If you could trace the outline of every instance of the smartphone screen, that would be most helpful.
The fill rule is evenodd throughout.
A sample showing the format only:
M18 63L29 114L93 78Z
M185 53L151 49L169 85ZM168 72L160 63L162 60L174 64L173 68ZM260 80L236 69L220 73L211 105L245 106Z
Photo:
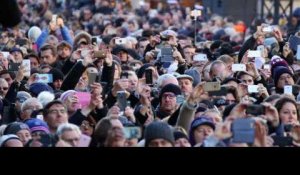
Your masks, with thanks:
M89 86L95 82L97 78L97 73L95 72L92 72L88 73L88 84Z
M251 104L253 105L248 105L246 109L246 114L250 114L254 116L257 116L265 114L265 107L261 105L257 105Z
M126 139L130 139L137 138L137 139L141 138L141 128L139 127L124 127L124 131L125 137Z
M173 54L173 49L170 47L165 47L161 48L161 62L172 62L174 61Z
M206 82L204 85L204 91L208 92L215 91L219 91L221 89L221 85L220 82Z
M153 84L152 70L150 69L146 69L145 72L146 84L151 85Z
M254 142L255 136L255 120L252 118L237 118L239 119L235 119L232 124L233 142L236 143L247 143L251 144Z
M125 111L125 110L127 106L127 100L125 91L118 91L117 94L117 102L119 107L121 111Z

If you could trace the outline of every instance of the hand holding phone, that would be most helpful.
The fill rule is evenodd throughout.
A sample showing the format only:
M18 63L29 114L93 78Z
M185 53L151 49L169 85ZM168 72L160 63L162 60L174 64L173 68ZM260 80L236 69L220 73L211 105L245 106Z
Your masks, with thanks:
M153 84L153 80L152 71L151 69L146 69L145 72L146 84L151 85Z
M235 143L247 143L252 144L254 143L255 135L255 120L252 118L238 118L233 121L232 125L233 141Z
M244 64L232 64L232 71L236 72L239 71L246 71L246 65Z
M219 91L221 89L221 85L220 82L206 82L203 87L204 91L208 92L215 91Z
M131 139L135 138L137 139L141 138L141 128L139 127L124 127L124 132L126 140L127 139Z
M127 103L126 92L124 91L118 91L117 94L117 100L118 106L120 109L120 111L125 111L126 107L127 107Z
M265 115L265 110L266 112L265 106L261 105L260 105L250 104L252 105L247 105L246 112L246 114L249 114L254 116Z

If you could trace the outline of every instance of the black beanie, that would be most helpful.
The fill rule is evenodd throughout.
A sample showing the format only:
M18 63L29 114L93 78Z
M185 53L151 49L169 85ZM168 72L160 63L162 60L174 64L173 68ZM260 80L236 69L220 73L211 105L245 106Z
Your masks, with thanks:
M151 123L146 127L144 135L145 141L145 147L148 147L149 144L152 140L157 139L164 139L168 141L169 141L173 146L175 141L174 136L171 127L166 123L160 121L156 121Z
M64 75L63 72L58 69L54 68L50 70L49 73L50 74L54 75L53 76L53 82L60 79L63 80L64 79Z
M187 135L182 132L178 131L174 131L173 135L174 134L175 141L179 139L184 138L187 140L189 140Z
M175 94L176 96L181 94L181 90L179 86L172 84L168 84L166 85L161 89L159 97L159 101L161 102L162 96L165 92L171 92Z

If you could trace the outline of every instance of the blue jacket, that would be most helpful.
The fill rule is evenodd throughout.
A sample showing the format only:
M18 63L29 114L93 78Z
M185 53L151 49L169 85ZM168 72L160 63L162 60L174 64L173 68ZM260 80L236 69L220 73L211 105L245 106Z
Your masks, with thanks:
M38 50L40 49L42 45L46 42L46 40L49 35L49 29L47 28L43 30L41 34L38 38L36 42ZM73 46L73 40L71 36L68 28L64 26L65 27L60 28L63 40L65 40L67 42L72 46Z

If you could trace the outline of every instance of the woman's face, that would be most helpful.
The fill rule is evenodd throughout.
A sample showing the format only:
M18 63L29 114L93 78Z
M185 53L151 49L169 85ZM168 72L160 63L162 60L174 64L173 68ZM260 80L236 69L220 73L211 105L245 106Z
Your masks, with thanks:
M85 90L88 84L88 78L87 74L83 74L79 80L76 86L76 89L81 90Z
M84 120L81 125L80 128L80 130L82 131L82 135L83 134L90 136L93 134L94 128L94 124L90 123L88 120Z
M279 116L282 123L285 124L296 124L298 123L297 116L297 111L296 107L293 103L289 102L288 102L284 104L282 108L279 112Z

